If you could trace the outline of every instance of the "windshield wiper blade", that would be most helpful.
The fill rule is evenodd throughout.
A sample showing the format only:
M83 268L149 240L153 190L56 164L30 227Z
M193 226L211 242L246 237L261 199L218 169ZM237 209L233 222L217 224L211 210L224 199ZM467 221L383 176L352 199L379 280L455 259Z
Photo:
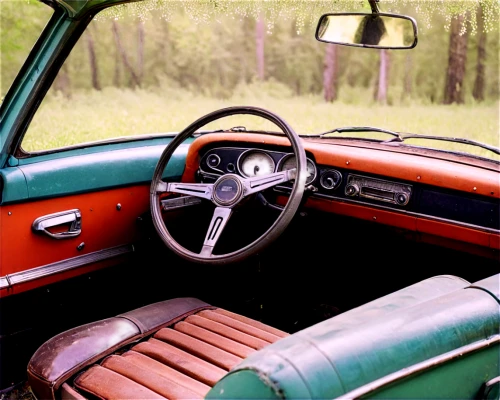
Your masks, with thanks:
M397 132L385 129L373 127L341 127L329 131L314 135L308 135L305 137L316 138L326 138L328 134L349 132L353 133L374 132L385 133L394 137L384 141L382 139L380 143L401 143L408 139L416 138L420 139L437 140L458 143L480 147L500 155L500 148L473 140L462 138L428 135Z
M500 155L500 148L493 146L480 142L473 140L462 138L452 137L438 136L418 134L408 133L400 133L400 136L403 140L415 138L422 139L434 140L445 141L470 145L483 148ZM394 142L399 142L399 140L395 140L391 139L385 143Z
M384 133L393 136L393 138L387 141L394 142L403 142L403 138L402 138L400 133L385 129L373 127L368 127L342 127L338 128L318 134L314 135L308 135L305 137L316 138L322 138L329 134L336 133L344 133L348 132L352 133L375 132Z

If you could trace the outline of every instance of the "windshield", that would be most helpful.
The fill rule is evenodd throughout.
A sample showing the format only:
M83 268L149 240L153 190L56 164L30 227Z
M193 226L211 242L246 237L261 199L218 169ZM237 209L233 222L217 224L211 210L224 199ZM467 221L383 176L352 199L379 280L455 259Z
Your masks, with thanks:
M43 29L53 13L53 9L44 4L36 1L0 0L0 27L1 37L0 46L1 50L0 67L0 95L2 100L13 82L15 77Z
M463 16L458 18L432 11L423 14L410 5L401 5L397 11L415 18L419 25L418 46L411 50L382 50L345 47L320 42L315 39L316 24L322 14L337 11L370 11L367 2L342 2L334 7L331 2L301 2L301 8L286 2L269 2L267 7L258 2L221 2L219 9L211 3L197 6L192 2L148 2L113 7L97 15L73 50L33 120L22 145L25 151L39 151L121 136L179 131L203 115L216 109L233 105L252 105L267 108L283 117L299 134L317 134L346 126L371 126L399 132L471 139L494 146L499 146L499 62L498 11L482 10L479 2ZM451 142L420 139L405 140L405 144L470 153L484 157L498 159L495 154L483 148ZM243 125L248 130L277 129L265 121L254 117L236 116L217 121L203 129L227 129ZM337 135L385 140L390 137L371 132ZM461 57L451 60L450 55L458 52ZM380 9L392 11L381 2Z

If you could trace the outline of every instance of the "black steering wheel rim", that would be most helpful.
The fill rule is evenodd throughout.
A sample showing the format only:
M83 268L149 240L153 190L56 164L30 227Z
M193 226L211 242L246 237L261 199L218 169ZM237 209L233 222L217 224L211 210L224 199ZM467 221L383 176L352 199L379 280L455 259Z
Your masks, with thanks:
M306 154L300 138L285 120L277 115L262 108L246 106L238 106L217 110L206 115L194 122L177 135L166 147L161 155L154 172L150 189L150 205L153 223L160 237L168 248L181 257L190 261L205 264L218 265L240 261L249 256L260 252L278 237L290 223L300 205L304 191L307 176L306 165ZM209 256L193 252L180 245L172 236L166 227L161 214L160 194L165 192L165 184L162 180L163 172L174 152L186 139L203 126L218 119L237 114L242 114L258 116L264 118L278 126L288 138L290 142L297 161L297 171L290 196L287 203L280 214L268 230L258 238L248 245L230 253Z

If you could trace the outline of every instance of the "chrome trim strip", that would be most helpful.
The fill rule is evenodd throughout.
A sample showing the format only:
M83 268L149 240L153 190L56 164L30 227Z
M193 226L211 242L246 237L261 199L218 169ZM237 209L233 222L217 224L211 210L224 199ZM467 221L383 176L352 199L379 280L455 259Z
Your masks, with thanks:
M500 234L500 230L485 227L471 224L459 221L447 219L430 215L407 211L402 209L398 209L385 206L368 203L361 201L337 197L335 196L315 193L310 197L349 203L351 203L377 209L385 210L407 215L418 217L423 217L427 219L432 220L449 223L460 226L482 231L489 233ZM289 191L281 191L284 193L289 193Z
M8 277L0 277L0 289L2 289L10 286L10 284L7 278Z
M0 289L11 287L17 284L23 283L42 278L48 276L78 268L86 265L105 260L129 253L134 252L134 245L124 245L98 251L57 262L34 268L24 271L13 273L0 278Z
M203 199L193 196L185 196L181 197L161 200L161 205L163 210L166 211L201 204Z
M453 360L467 354L471 353L500 342L500 335L498 334L486 339L476 342L470 344L440 355L434 357L380 378L372 382L344 394L336 399L346 400L350 400L362 397L406 377L437 366Z

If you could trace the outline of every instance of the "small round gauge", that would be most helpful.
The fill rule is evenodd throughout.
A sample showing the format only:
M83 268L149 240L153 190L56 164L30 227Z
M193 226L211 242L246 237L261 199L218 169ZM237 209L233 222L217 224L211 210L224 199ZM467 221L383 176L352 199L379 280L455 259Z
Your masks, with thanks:
M210 167L214 168L218 167L221 161L220 157L216 154L210 154L207 158L206 162Z
M294 155L286 155L280 162L278 169L280 171L282 171L291 169L296 168L296 159ZM315 165L310 159L307 159L307 172L306 185L311 184L315 180L317 172Z
M271 156L261 151L251 150L247 151L241 155L238 163L240 172L247 177L262 176L270 174L274 172L275 168L275 163Z

